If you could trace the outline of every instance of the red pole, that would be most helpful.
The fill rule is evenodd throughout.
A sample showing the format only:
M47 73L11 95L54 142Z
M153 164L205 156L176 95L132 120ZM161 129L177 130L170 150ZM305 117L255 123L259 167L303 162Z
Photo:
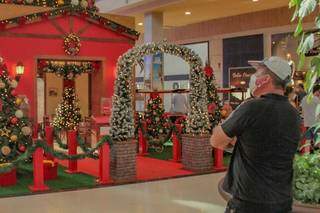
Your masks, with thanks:
M109 166L110 158L110 150L109 145L105 143L106 144L103 144L99 150L99 178L98 182L103 185L103 184L107 184L110 178L109 172L110 170Z
M67 132L68 151L68 154L71 155L76 155L77 153L77 138L76 140L77 132L75 130L71 130ZM65 171L68 173L77 173L77 160L69 160L68 163L68 169Z
M50 126L45 126L45 135L47 143L49 147L53 148L53 128ZM48 160L52 160L53 162L54 158L52 155L48 154L46 154L46 157Z
M173 161L175 162L179 162L180 160L180 146L179 141L177 137L175 132L172 133L173 147Z
M44 157L44 152L42 148L38 147L33 154L33 174L34 178L33 179L34 185L29 186L29 189L34 192L39 191L44 191L49 189L44 183L44 167L43 163Z
M147 154L146 145L146 140L143 135L143 133L141 129L142 128L139 128L138 133L139 149L139 155L145 155Z
M33 132L32 137L35 139L39 138L38 137L38 126L36 123L33 127Z
M217 171L222 171L226 170L226 168L223 164L223 150L215 148L214 151L214 170Z

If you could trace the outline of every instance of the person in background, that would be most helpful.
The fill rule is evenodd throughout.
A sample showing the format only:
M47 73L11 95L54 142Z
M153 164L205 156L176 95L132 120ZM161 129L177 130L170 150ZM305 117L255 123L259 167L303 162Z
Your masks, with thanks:
M301 120L298 111L289 103L288 98L284 96L284 91L286 86L291 80L291 69L288 62L278 57L271 57L262 61L253 61L249 62L257 71L252 75L250 81L250 89L254 99L246 101L236 108L230 116L220 125L214 129L210 140L213 147L223 149L231 144L234 144L234 149L229 167L229 169L223 184L223 189L232 194L232 199L227 203L226 213L288 213L292 211L292 205L293 199L292 195L293 161L300 139L300 130Z
M300 105L302 100L306 95L306 93L304 89L304 85L301 83L299 84L295 87L295 92L297 96L298 105Z
M177 93L173 96L171 104L172 102L171 111L175 114L186 114L187 112L188 107L187 100L185 95L180 93ZM173 90L178 90L179 88L179 84L173 84Z
M316 116L316 109L317 107L320 103L320 85L317 85L313 87L313 97L310 101L306 100L309 98L306 95L302 100L301 104L303 120L304 126L307 131L306 137L307 141L307 142L311 144L311 148L314 149L313 138L314 125L320 121L320 120L319 116Z
M297 108L298 104L297 106L298 103L297 102L298 99L297 98L296 92L295 94L293 87L291 86L290 86L286 87L286 89L284 95L287 96L290 103L293 107Z

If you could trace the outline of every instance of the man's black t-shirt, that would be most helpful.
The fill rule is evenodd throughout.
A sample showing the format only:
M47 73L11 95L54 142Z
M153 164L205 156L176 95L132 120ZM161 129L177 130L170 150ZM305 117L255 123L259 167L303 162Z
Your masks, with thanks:
M231 160L228 173L224 183L224 188L228 191L236 198L245 201L264 204L269 204L281 203L292 200L292 184L293 170L292 166L293 160L300 138L300 125L301 121L297 110L291 105L286 97L274 94L268 94L259 98L245 102L238 107L222 125L222 128L229 138L238 137Z

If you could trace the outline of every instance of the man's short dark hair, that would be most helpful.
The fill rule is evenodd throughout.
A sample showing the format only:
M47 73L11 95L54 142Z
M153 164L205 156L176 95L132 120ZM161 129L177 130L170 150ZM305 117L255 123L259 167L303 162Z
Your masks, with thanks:
M320 85L315 85L313 88L313 94L318 91L320 91Z
M270 70L267 67L264 72L264 74L268 74L271 78L273 82L273 84L276 88L285 90L288 82L279 78L279 77Z

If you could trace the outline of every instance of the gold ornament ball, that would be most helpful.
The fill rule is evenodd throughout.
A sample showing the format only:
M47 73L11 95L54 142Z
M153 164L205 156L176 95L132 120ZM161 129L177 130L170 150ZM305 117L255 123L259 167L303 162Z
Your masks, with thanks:
M21 104L23 100L21 98L17 98L15 102L17 104L15 105L20 105Z
M64 0L59 0L57 1L58 5L63 5L65 3Z
M10 154L11 152L11 148L8 146L3 146L1 149L2 154L6 156Z
M16 135L12 135L10 138L10 140L14 142L17 141L18 137Z
M24 127L23 126L21 130L24 135L27 136L31 134L31 128L27 126Z

